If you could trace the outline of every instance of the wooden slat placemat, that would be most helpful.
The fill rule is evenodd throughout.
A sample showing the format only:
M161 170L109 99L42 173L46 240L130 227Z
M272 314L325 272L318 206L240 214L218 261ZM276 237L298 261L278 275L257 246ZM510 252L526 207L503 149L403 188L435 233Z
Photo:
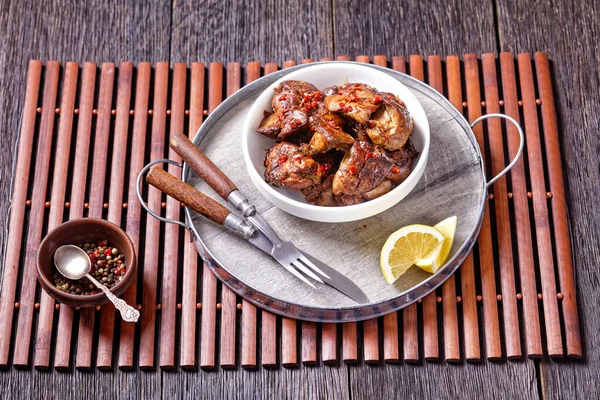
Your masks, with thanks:
M582 352L557 121L548 56L542 53L513 55L505 52L498 58L493 54L454 56L358 57L356 61L385 66L408 73L446 95L452 104L471 121L486 113L505 113L524 125L527 150L508 175L492 185L477 245L454 276L433 293L401 311L359 323L320 324L281 317L255 307L221 284L200 260L188 232L145 216L137 199L135 181L139 170L151 159L179 157L167 148L170 135L184 131L192 138L206 116L243 85L272 72L296 65L295 61L276 63L183 64L156 63L84 64L31 61L29 65L11 204L0 304L0 329L0 366L70 369L163 369L289 367L364 362L368 364L435 361L453 362L553 357L582 357ZM36 285L35 254L43 236L63 221L83 216L102 217L121 225L131 237L139 256L139 275L123 297L142 311L139 326L119 321L111 305L83 310L58 304ZM484 157L489 178L501 170L519 146L516 129L498 120L490 120L473 128ZM183 218L180 204L149 187L147 195L149 206L170 218ZM181 172L171 165L168 172L179 176Z

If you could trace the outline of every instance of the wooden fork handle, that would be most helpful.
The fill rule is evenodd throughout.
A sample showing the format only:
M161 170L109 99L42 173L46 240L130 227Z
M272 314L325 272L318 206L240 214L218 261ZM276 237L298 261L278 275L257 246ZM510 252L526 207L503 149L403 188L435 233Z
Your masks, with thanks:
M231 212L220 204L191 186L181 181L174 176L165 171L159 165L153 165L150 169L146 177L147 183L153 186L203 215L217 223L223 225L227 217Z
M177 133L172 138L170 142L170 146L185 162L189 164L194 171L211 187L224 199L227 200L230 193L237 189L236 185L200 150L183 134Z

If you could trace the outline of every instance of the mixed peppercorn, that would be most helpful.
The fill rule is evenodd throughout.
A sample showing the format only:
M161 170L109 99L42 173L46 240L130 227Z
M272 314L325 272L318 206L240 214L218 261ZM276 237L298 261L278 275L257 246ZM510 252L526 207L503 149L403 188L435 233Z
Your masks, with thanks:
M115 286L122 278L126 272L126 266L124 256L117 248L110 245L105 238L96 242L89 242L78 244L88 255L91 261L92 267L89 274L109 289ZM85 278L78 280L71 280L64 277L55 269L53 273L53 281L56 288L64 292L77 295L90 295L99 293L101 291L95 285Z

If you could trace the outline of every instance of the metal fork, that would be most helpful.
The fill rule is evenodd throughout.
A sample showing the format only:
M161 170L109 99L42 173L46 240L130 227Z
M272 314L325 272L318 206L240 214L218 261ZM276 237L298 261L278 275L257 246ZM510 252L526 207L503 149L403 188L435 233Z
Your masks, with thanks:
M323 281L317 274L325 278L331 278L300 252L291 241L282 241L266 221L240 192L235 184L202 152L183 134L175 134L170 141L171 148L212 188L224 199L226 200L242 213L243 217L268 238L273 245L271 255L283 265L290 265L318 282L323 283ZM293 274L305 282L314 287L312 283L294 270Z

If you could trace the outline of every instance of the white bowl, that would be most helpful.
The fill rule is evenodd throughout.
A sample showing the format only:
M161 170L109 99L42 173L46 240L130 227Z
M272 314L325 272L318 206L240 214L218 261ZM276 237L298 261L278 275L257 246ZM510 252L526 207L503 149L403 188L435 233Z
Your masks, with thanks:
M419 102L409 89L392 77L374 68L362 64L334 62L314 65L289 73L269 86L254 102L245 120L242 136L243 155L248 173L253 183L260 193L280 209L301 218L322 222L345 222L358 220L370 217L386 210L396 204L408 195L416 185L424 172L427 161L430 141L429 127L425 112ZM319 206L308 203L300 192L273 187L264 181L264 161L266 152L276 141L256 132L264 115L264 111L271 111L270 102L276 87L285 80L297 80L309 82L321 90L329 86L358 82L369 85L379 90L395 94L405 103L414 121L414 130L411 140L416 150L420 153L408 178L390 192L378 198L362 203L348 206L330 207Z

